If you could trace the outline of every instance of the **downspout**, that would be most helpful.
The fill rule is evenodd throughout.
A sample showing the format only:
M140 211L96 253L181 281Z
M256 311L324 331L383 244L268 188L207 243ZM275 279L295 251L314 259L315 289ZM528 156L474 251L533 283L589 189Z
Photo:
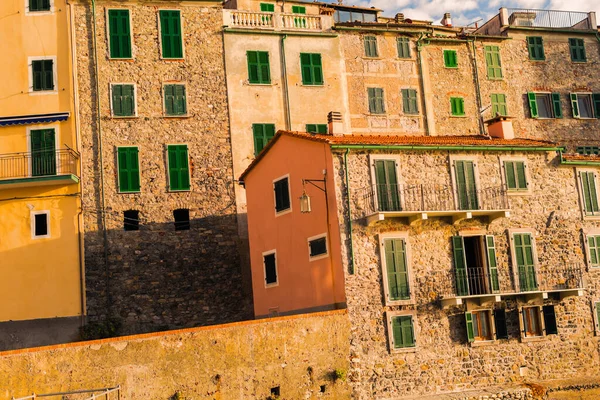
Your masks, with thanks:
M101 221L103 233L105 270L106 276L106 309L109 315L112 302L110 292L109 264L108 262L108 241L106 224L105 205L104 177L103 166L103 146L101 130L101 114L99 86L99 72L97 46L97 39L96 0L92 0L93 36L93 54L95 70L95 77L97 124L98 145L100 176L101 204Z
M287 35L283 35L281 41L281 49L282 71L282 84L284 92L285 111L286 111L285 119L286 125L286 130L291 130L291 126L290 105L288 87L287 73L285 51L285 40L287 37Z
M344 157L345 178L346 182L347 202L347 215L349 227L349 244L350 248L348 272L351 274L355 274L354 261L353 235L353 226L351 212L350 190L349 183L349 179L348 162L347 157L349 153L350 149L347 147Z
M474 81L475 85L477 102L478 110L478 122L481 136L486 134L484 126L482 112L481 113L482 107L482 103L478 71L477 57L476 52L475 39L467 40L471 42L472 46L474 65Z
M418 66L420 78L420 83L422 96L423 112L424 130L426 135L430 134L428 117L427 108L427 98L426 100L424 77L422 62L422 47L429 43L422 44L423 37L424 33L422 31L419 37L416 42L417 48L417 56Z

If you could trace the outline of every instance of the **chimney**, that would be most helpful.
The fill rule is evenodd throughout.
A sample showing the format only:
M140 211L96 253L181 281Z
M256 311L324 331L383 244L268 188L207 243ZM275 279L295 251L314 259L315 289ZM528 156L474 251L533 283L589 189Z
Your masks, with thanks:
M395 22L398 23L403 23L405 18L403 13L397 13L395 16Z
M485 122L488 124L488 132L490 136L494 138L507 139L514 139L514 131L512 121L510 121L510 117L502 116L498 116Z
M448 27L452 27L451 14L449 13L445 13L443 18L441 21L441 25Z
M343 135L343 125L342 114L339 112L335 112L333 111L328 113L328 134L330 135L339 136Z

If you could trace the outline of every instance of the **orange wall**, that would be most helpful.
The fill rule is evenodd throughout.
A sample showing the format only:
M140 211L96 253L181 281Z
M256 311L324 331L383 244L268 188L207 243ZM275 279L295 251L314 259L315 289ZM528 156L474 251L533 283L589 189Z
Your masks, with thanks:
M247 195L249 235L255 316L262 317L269 315L269 309L278 308L278 313L282 314L317 308L327 309L345 303L344 274L340 252L341 248L331 153L329 146L325 144L286 136L282 136L248 175L245 180ZM302 179L322 179L324 168L327 172L330 225L329 234L329 257L310 262L307 238L327 232L327 216L324 193L308 183L306 189L311 199L312 213L300 214L299 198L302 194ZM289 173L292 212L276 217L272 181ZM277 250L276 258L277 262L278 286L265 288L263 252Z

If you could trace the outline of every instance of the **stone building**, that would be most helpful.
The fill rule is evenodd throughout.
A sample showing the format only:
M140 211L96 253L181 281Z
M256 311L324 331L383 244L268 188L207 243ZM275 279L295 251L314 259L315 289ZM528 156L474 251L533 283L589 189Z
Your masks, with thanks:
M83 167L83 203L85 219L85 250L88 315L92 322L115 318L123 324L123 332L139 332L233 321L252 317L248 305L252 295L244 288L240 264L226 86L223 62L222 5L211 1L162 1L150 3L133 1L73 1L76 44L77 80L81 97L79 114L81 125Z

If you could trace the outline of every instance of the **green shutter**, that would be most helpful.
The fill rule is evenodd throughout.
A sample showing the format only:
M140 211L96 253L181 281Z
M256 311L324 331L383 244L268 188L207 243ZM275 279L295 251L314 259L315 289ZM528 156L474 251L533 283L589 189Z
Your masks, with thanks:
M593 107L594 115L595 118L600 118L600 93L593 93L592 96Z
M597 329L600 330L600 302L596 302L595 304L596 322Z
M304 85L323 85L323 74L322 65L321 54L317 54L301 53L300 56L301 69L302 77L302 81Z
M506 177L507 189L517 189L517 186L515 173L514 162L510 161L505 161L504 164Z
M31 12L50 11L50 0L29 0L29 11Z
M586 57L584 40L575 38L569 38L569 42L571 58L572 62L586 62Z
M484 46L484 50L487 68L488 79L503 79L500 56L500 51L498 46Z
M595 172L580 172L580 177L583 196L584 204L584 210L587 215L595 215L599 212L595 178Z
M474 342L475 338L474 337L474 333L473 320L472 313L468 312L465 312L466 328L468 342Z
M525 163L521 161L505 161L504 164L506 180L507 188L509 190L527 190L527 185L525 168Z
M467 276L466 261L464 249L464 242L462 237L458 236L454 236L452 239L454 262L455 271L456 291L457 296L465 296L469 295L468 277Z
M538 112L536 97L535 93L531 92L527 92L529 93L527 94L529 103L530 109L531 118L538 118L539 115Z
M386 270L388 286L388 296L391 301L410 299L410 294L409 281L406 256L406 247L403 239L384 239L384 247L386 263Z
M113 116L117 116L121 117L128 116L135 116L135 91L133 85L117 84L111 85L112 91L112 108Z
M580 116L578 107L578 103L577 94L571 92L570 97L572 108L572 114L574 118L579 118Z
M379 88L368 88L369 112L373 114L381 114L385 113L385 110L383 98L383 89Z
M397 43L398 57L401 58L411 58L410 47L410 42L408 38L400 37L398 38L397 39Z
M305 128L306 132L310 133L327 134L328 132L328 125L326 124L306 124Z
M54 90L54 65L53 60L32 60L32 65L33 91L43 91Z
M378 211L401 211L396 169L396 162L393 160L376 160L374 164L376 179L378 206Z
M452 97L450 98L451 108L451 115L454 116L463 116L465 115L464 110L464 99L460 97Z
M562 118L562 110L561 106L560 93L552 93L551 96L553 106L554 116L556 118Z
M31 176L41 176L56 175L56 148L55 129L38 129L30 131L31 155Z
M127 59L132 57L130 23L129 10L118 10L114 9L108 11L109 27L110 58L123 58Z
M597 245L596 244L596 239L600 239L600 236L588 236L587 239L588 243L589 255L589 263L591 267L597 267L599 263L599 255L598 251L599 249Z
M270 70L269 53L264 51L247 51L247 59L248 69L249 83L254 84L271 84L270 75Z
M138 192L140 189L140 184L138 151L138 147L119 147L117 150L118 164L119 192Z
M396 316L391 318L393 345L394 348L406 348L415 346L415 340L413 324L411 316Z
M261 12L274 12L275 10L275 4L269 3L260 3L260 8Z
M275 124L253 124L252 128L253 130L253 135L255 152L255 156L257 156L267 144L275 135Z
M487 260L489 272L490 286L493 292L497 292L500 290L499 285L499 278L498 274L496 254L494 237L490 235L486 235L485 238L486 242L487 256Z
M403 104L403 112L406 114L418 114L418 109L417 94L416 90L412 89L402 89L401 92Z
M169 189L172 191L177 191L188 190L190 189L188 152L187 145L170 145L167 147L168 157L169 183Z
M508 115L507 111L506 96L503 94L491 94L492 110L492 117L497 117L495 116L500 115L504 116Z
M187 109L186 92L185 85L175 84L165 85L164 90L165 114L171 116L178 116L187 114Z
M302 6L292 6L292 13L297 14L306 14L306 7Z
M364 38L365 54L366 57L378 57L377 38L374 36L365 36Z
M515 162L517 177L517 188L521 190L525 190L527 189L527 185L525 168L525 163L523 162Z
M160 10L159 13L160 17L161 29L162 53L162 58L183 58L183 47L180 12L179 10Z
M458 67L457 58L457 52L454 50L444 50L443 52L444 62L444 66L447 68L456 68Z
M462 161L458 160L454 162L457 190L458 204L459 210L473 210L478 209L478 201L475 180L474 163L471 161Z
M527 233L514 233L513 238L515 251L515 255L520 287L521 292L533 291L538 289L537 279L535 269L535 265L533 253L533 243L531 234Z
M545 60L545 57L543 43L543 37L527 37L527 41L529 56L530 59L539 61L541 60Z

